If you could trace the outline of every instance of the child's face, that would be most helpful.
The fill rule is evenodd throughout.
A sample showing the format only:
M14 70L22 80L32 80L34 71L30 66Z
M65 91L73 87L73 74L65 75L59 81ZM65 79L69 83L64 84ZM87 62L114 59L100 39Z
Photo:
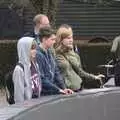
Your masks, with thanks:
M47 48L49 48L53 46L56 40L56 35L54 34L53 33L50 37L45 40L45 45L46 43Z
M30 53L31 60L35 59L36 55L36 45L37 44L33 43L31 48Z

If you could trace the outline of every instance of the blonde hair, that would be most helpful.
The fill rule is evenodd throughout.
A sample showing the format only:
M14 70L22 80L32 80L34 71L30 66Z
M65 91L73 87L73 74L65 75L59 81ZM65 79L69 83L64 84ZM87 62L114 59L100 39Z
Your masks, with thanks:
M41 21L43 17L48 17L46 15L42 14L37 14L33 19L33 21L35 25L39 23L41 23Z
M55 48L61 45L63 39L71 35L73 35L73 32L71 26L67 25L68 24L64 24L62 25L61 25L57 31L56 36L57 37L56 40Z

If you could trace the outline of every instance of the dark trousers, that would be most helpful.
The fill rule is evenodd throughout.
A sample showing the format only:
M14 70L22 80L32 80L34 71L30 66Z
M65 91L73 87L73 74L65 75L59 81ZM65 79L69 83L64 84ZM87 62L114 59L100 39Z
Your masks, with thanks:
M115 80L115 84L116 86L120 86L120 61L116 63L114 68Z

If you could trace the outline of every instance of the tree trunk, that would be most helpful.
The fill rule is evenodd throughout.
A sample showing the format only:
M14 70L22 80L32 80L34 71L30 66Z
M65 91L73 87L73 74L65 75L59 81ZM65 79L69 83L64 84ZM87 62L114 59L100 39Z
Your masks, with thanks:
M48 16L51 21L52 26L56 27L55 26L56 18L56 14L59 2L57 1L59 0L49 0L49 7L48 12Z
M54 25L55 27L56 15L57 8L58 2L58 0L30 0L30 1L35 9L36 10L36 14L40 14L39 13L47 15L53 27Z

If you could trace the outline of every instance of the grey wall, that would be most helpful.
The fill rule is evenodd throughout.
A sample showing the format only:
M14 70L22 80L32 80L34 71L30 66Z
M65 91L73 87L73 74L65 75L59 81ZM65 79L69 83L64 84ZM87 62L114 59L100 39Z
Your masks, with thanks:
M81 38L77 40L91 39L90 38L97 36L103 36L109 39L111 39L115 37L117 35L119 35L120 27L120 2L113 2L112 4L95 4L95 2L91 2L86 3L80 2L83 0L61 0L60 5L59 3L58 9L56 21L56 25L58 26L62 24L68 24L72 26L74 31L74 36L78 36L76 37ZM97 0L96 2L97 3Z
M102 89L98 89L84 90L79 93L69 96L56 96L42 97L40 98L42 99L38 100L29 101L23 104L15 105L8 107L4 107L4 109L1 108L0 111L0 120L45 120L119 120L120 118L120 101L119 103L120 95L120 88L106 88Z

